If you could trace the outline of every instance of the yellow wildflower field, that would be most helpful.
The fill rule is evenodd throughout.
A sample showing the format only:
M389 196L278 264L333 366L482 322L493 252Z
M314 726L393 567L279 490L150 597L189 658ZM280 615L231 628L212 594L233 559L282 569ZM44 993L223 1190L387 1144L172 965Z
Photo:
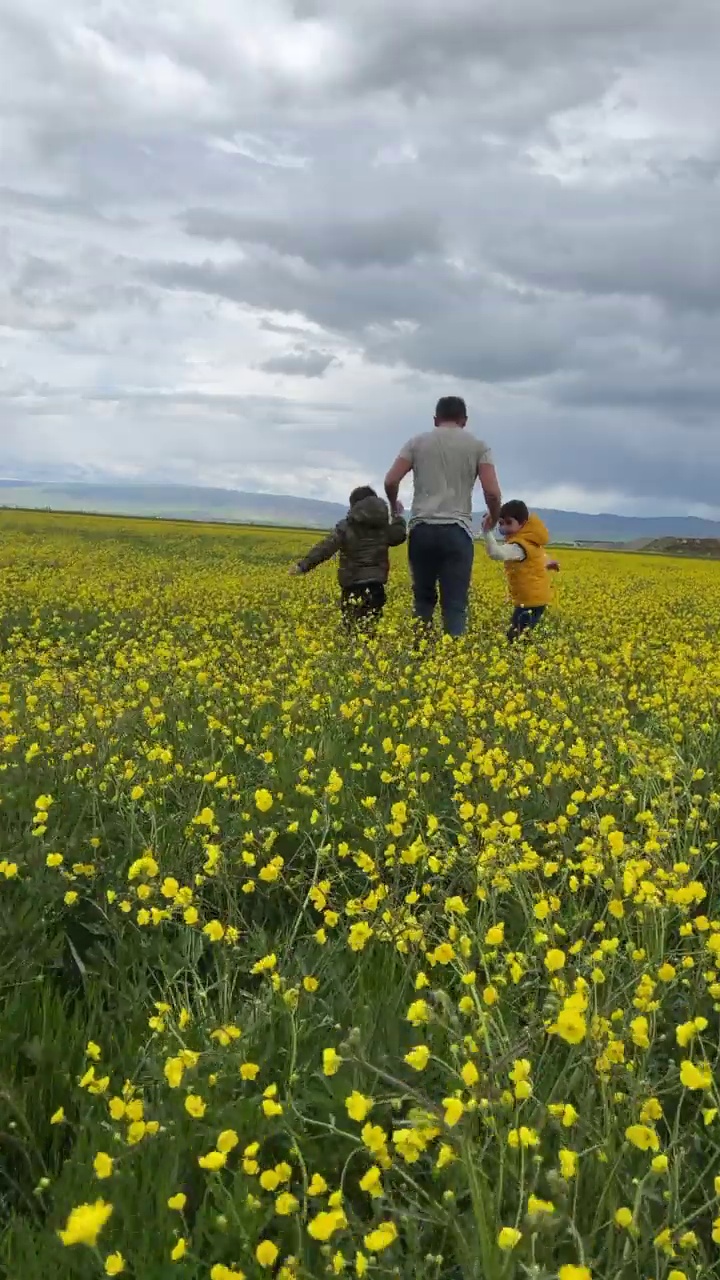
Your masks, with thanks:
M714 564L567 551L551 619L534 643L507 649L503 574L478 557L470 632L461 642L413 642L404 552L395 553L387 613L374 639L349 639L340 627L332 565L302 580L286 569L313 539L300 532L1 512L0 532L0 1272L14 1280L125 1275L142 1280L309 1280L327 1275L463 1280L693 1279L717 1273L720 1257L719 1094L720 576Z

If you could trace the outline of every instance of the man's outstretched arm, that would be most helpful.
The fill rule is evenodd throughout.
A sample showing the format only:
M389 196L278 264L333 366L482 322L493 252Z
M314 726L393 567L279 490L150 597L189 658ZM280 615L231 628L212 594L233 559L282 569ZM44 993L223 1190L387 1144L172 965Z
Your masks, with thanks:
M401 454L392 465L385 478L384 486L387 499L393 516L398 515L398 499L400 483L412 469L412 462Z
M490 462L478 464L478 474L483 492L488 514L483 526L487 525L487 529L493 529L499 519L502 502L500 486L494 464Z

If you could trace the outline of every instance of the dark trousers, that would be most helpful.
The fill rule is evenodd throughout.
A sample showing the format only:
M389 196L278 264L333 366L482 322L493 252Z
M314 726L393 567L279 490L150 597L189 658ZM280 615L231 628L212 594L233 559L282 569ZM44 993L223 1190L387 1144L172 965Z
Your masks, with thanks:
M469 590L474 556L473 540L461 525L419 523L411 529L409 537L409 561L413 585L415 616L426 623L431 623L439 594L445 633L456 637L462 635L466 627Z
M379 582L369 582L358 584L349 588L343 588L341 595L341 610L344 623L349 628L355 628L361 626L368 628L374 626L382 613L386 602L386 593L384 585Z
M507 634L509 642L513 643L536 628L545 614L546 606L525 607L519 606L514 609L511 619L510 627Z

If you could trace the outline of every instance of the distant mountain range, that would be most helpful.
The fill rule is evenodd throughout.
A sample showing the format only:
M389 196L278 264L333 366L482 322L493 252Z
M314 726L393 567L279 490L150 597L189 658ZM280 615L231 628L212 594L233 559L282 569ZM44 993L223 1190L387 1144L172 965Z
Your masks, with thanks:
M171 484L63 482L37 482L30 480L0 479L0 506L201 520L267 524L314 529L330 528L346 513L343 505L300 497ZM720 523L692 517L637 517L608 514L599 515L539 508L538 513L548 526L553 540L559 542L631 543L639 545L660 538L720 538Z

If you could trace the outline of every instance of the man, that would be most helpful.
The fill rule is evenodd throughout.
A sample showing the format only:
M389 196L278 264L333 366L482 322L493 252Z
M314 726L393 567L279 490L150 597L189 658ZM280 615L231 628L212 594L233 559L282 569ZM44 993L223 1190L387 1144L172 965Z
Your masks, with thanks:
M486 526L493 529L499 516L502 497L489 447L466 431L467 411L464 399L449 395L438 402L432 431L416 436L405 445L385 478L385 490L393 516L397 513L400 482L409 472L413 471L414 497L409 526L409 560L413 584L415 613L422 622L431 623L439 592L445 633L456 637L465 633L469 590L474 554L472 523L472 496L476 479L480 480L487 507Z

